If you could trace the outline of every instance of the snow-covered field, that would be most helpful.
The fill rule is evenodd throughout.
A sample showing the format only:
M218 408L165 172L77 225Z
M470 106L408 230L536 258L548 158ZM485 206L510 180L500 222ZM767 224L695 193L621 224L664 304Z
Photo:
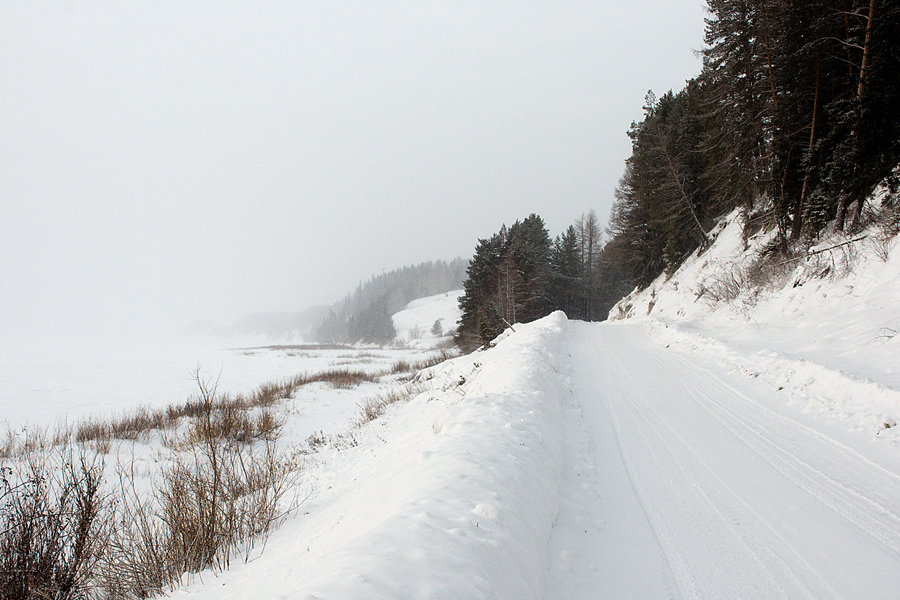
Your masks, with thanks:
M182 402L198 390L193 374L198 368L203 379L219 380L219 391L231 393L248 392L260 384L306 372L311 373L339 367L377 372L389 368L399 359L418 360L449 338L430 333L434 322L440 320L444 332L454 329L459 316L458 291L413 301L394 317L398 333L396 346L384 348L328 348L298 343L294 345L275 345L266 339L227 339L216 337L176 337L151 340L93 340L80 343L58 340L5 340L0 346L0 426L7 424L16 429L26 425L43 426L95 416L103 417L139 406L156 408ZM350 402L348 413L355 409L355 402Z
M0 367L0 426L5 422L16 429L25 425L44 426L66 421L71 423L88 416L105 417L140 406L157 408L182 402L198 391L192 374L199 366L201 378L219 381L219 392L251 392L259 384L307 372L316 372L339 367L377 371L388 369L400 358L414 359L423 353L402 349L326 349L313 347L245 346L212 338L207 340L158 343L151 346L102 344L85 347L18 347L4 350Z

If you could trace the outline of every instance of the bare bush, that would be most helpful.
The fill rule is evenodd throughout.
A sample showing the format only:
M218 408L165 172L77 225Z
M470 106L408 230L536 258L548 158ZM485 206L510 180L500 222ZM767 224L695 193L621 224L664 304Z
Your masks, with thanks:
M247 440L266 435L266 429L271 429L277 422L273 415L252 417L246 413L252 408L269 407L292 396L298 388L313 383L326 383L337 389L348 389L366 382L375 382L384 373L371 373L361 370L332 369L320 372L299 374L279 381L265 382L248 395L216 394L212 411L220 414L215 423L220 426L232 428L233 433L225 436ZM116 440L147 441L152 432L175 428L183 419L196 420L207 409L202 398L191 398L185 402L154 410L146 407L139 407L122 415L106 420L92 418L81 422L74 431L75 439L79 442ZM51 442L44 439L46 432L38 432L31 435L42 435L41 439L32 439L29 443L33 445L52 446ZM6 450L5 443L0 445L0 457Z
M0 446L0 460L14 458L24 460L33 454L46 454L52 451L69 445L74 435L73 430L68 424L63 423L53 427L49 426L39 427L27 427L20 430L15 430L7 424Z
M434 366L459 355L458 349L448 347L446 348L441 348L429 356L418 361L410 361L406 359L400 359L393 364L390 372L394 374L407 373L413 373Z
M152 494L140 493L134 468L120 473L120 499L114 519L118 533L108 546L104 572L104 588L109 598L142 598L162 592L180 579L183 573L226 568L239 548L249 553L256 540L265 537L275 523L296 506L295 501L283 506L282 500L292 486L296 465L289 455L279 451L277 442L284 423L268 409L260 411L255 418L248 415L246 404L217 395L216 385L202 380L197 373L199 393L193 404L196 414L187 430L169 445L178 450L152 486Z
M353 422L356 427L360 427L382 416L389 406L398 402L408 400L423 390L423 386L419 384L408 383L402 386L393 388L374 396L368 397L358 405L358 414Z
M881 207L876 213L873 220L875 224L871 231L868 244L879 259L887 263L892 248L896 241L898 234L900 234L900 210L891 205Z
M898 332L900 332L900 327L896 328L890 327L882 327L879 331L875 338L878 341L885 343L897 336Z
M704 296L715 302L730 302L738 298L745 289L747 284L745 271L738 265L731 264L726 267L720 269L714 273L700 284L700 296Z
M118 500L111 520L115 528L115 534L109 537L101 571L100 583L107 599L143 599L162 593L183 575L183 561L172 555L171 533L159 513L157 499L153 495L139 492L136 485L137 476L132 461L129 471L123 471L120 464Z
M697 295L699 297L706 296L710 301L731 303L740 299L741 303L740 310L746 311L754 305L761 290L774 289L783 286L800 261L806 256L793 247L787 246L777 240L763 248L752 260L744 264L730 263L723 266L701 283Z
M391 374L407 373L414 370L413 369L412 363L405 359L400 359L394 362L391 368Z
M95 596L99 564L107 531L104 517L108 507L108 499L102 489L104 463L95 457L90 459L84 452L78 454L70 447L40 460L34 453L26 463L18 462L0 468L0 596L6 600L22 600L88 598Z

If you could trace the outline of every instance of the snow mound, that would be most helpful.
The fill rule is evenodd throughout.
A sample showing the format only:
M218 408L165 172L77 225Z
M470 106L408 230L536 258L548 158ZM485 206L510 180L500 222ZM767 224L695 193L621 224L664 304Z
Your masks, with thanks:
M262 588L266 598L417 599L497 598L522 600L542 598L548 564L547 545L558 508L563 457L563 398L569 363L565 348L568 320L559 312L522 327L491 349L454 359L420 373L416 383L426 389L409 402L394 404L383 417L349 433L317 455L317 465L304 473L313 493L296 518L287 521L269 541L264 554L218 575L215 584L197 582L175 592L174 597L222 599L259 597Z
M414 300L392 316L395 329L397 333L396 340L415 348L431 348L441 344L449 338L448 333L455 329L457 322L461 315L458 304L464 290L456 290ZM440 325L439 331L435 331L435 322Z

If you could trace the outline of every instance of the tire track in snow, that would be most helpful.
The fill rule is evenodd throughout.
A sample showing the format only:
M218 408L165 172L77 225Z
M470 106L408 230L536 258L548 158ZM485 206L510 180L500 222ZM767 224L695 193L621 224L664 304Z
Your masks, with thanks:
M661 551L668 592L643 594L637 589L628 597L713 598L895 598L900 580L900 478L855 451L762 405L754 395L769 393L762 385L690 362L654 343L640 326L574 324L572 346L575 393L597 441L597 449L617 456L597 457L597 464L608 470L619 465L625 474L602 482L627 488L652 534L639 539L611 535L598 539L599 550L607 556L630 544L642 543L648 556ZM608 597L601 588L596 595L576 597ZM550 588L546 598L556 598Z
M733 399L742 399L744 404L718 402L713 396L698 391L695 399L701 407L770 465L822 503L900 557L900 477L869 461L848 447L841 445L811 429L764 408L707 371L711 385L727 390ZM825 465L837 471L844 484L812 464L834 452L835 446L840 446L843 462L830 461ZM751 414L754 410L763 414L765 418ZM773 433L778 430L778 439L784 441L776 442ZM806 441L808 448L797 442ZM885 490L892 490L892 495L885 494ZM877 487L870 484L874 481L878 482Z
M818 593L814 593L801 583L787 563L772 550L773 543L778 541L773 529L766 536L742 534L728 515L752 511L691 447L689 443L655 411L646 407L642 409L634 399L644 383L636 381L616 353L607 351L605 359L615 364L617 372L629 380L632 391L621 390L619 402L610 401L610 411L625 443L638 447L637 455L647 453L656 459L651 467L632 460L629 470L634 472L642 501L648 504L648 513L666 549L674 575L684 598L825 598L826 589L820 584ZM682 550L690 544L701 540L705 549L699 557L696 548L687 554ZM711 577L710 569L730 574L724 577ZM677 385L681 397L692 395L683 386ZM654 433L637 439L634 433L648 431ZM664 365L654 360L660 372L669 372ZM642 479L653 480L645 484Z

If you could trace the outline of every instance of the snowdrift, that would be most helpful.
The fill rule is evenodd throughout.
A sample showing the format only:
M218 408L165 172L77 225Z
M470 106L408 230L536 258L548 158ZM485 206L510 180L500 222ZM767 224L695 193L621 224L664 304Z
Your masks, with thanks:
M297 514L273 534L263 555L216 576L216 581L195 582L172 595L214 599L259 597L262 585L265 597L367 599L387 598L456 599L496 598L522 600L542 597L550 532L558 507L563 454L562 402L567 371L564 349L568 321L558 312L532 324L518 326L492 349L458 358L418 374L418 382L425 390L409 402L395 404L382 418L350 431L318 455L317 465L304 474L312 494Z

